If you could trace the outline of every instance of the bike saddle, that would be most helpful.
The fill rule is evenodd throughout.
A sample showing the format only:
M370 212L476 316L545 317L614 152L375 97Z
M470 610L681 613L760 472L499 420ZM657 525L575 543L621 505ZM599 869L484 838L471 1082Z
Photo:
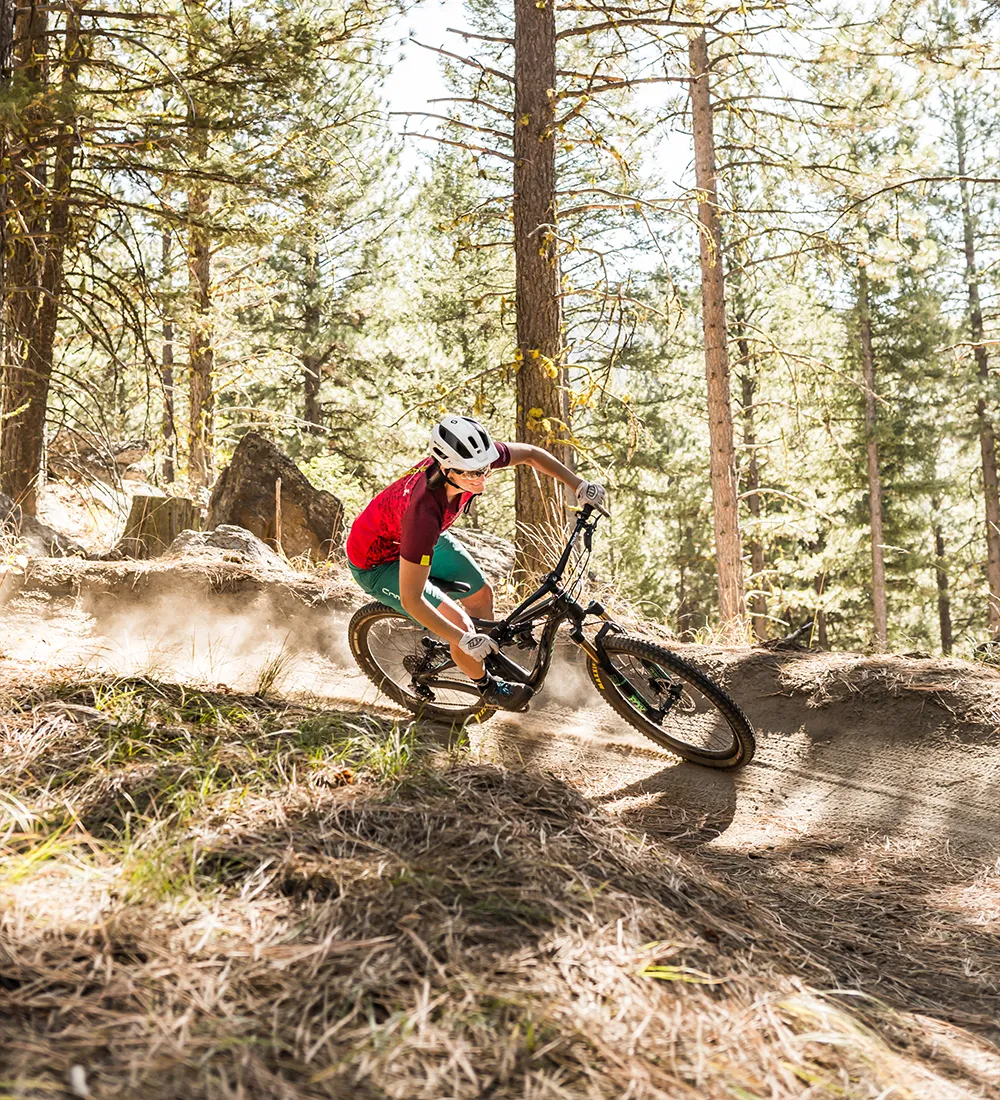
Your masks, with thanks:
M428 577L428 581L449 595L464 595L470 593L472 587L467 583L459 581L442 579L431 575Z

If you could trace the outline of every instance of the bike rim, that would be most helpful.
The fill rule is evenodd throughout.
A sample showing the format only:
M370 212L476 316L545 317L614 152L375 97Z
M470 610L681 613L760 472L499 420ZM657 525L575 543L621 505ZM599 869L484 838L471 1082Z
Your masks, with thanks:
M738 743L731 723L715 701L694 684L675 672L665 668L649 658L623 652L606 652L606 668L618 693L639 717L662 732L666 739L708 756L728 757Z
M415 702L443 712L462 713L476 709L478 702L476 694L457 686L453 689L446 686L449 682L472 687L472 683L453 663L433 676L435 684L430 690L431 696L422 696L414 687L410 669L424 658L427 652L422 640L428 636L427 631L409 619L386 616L370 624L367 631L366 644L371 660L382 676ZM446 656L446 651L437 651Z

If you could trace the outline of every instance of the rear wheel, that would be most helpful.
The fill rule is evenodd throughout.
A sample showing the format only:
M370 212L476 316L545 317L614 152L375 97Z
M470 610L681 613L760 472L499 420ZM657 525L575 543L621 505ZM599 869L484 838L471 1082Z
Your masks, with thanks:
M663 647L632 636L611 634L603 639L604 658L601 662L587 661L591 679L607 703L631 725L659 745L692 762L715 768L732 768L748 763L755 753L755 738L753 728L739 707L726 691L695 666Z
M356 662L377 688L395 702L423 718L455 724L471 719L483 721L494 713L494 709L482 702L471 681L454 665L447 647L440 643L427 647L425 639L437 641L431 633L407 616L378 602L372 602L359 609L349 623L349 643Z

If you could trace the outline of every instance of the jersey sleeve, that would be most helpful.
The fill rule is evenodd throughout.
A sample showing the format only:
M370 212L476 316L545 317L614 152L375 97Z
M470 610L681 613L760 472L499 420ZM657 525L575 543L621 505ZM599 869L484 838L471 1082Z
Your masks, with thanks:
M400 545L400 558L422 566L430 566L434 547L442 531L444 517L436 501L431 496L415 494L402 517Z
M508 445L504 442L494 441L500 456L491 464L491 469L499 469L509 466L510 462L510 453Z

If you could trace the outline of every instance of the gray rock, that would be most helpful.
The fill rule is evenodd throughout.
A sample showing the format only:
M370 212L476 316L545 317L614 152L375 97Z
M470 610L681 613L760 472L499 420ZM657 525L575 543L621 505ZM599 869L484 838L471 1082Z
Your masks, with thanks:
M30 558L49 557L87 556L88 552L85 547L32 516L25 515L20 507L7 495L0 493L0 526L5 534L17 538L24 553Z
M238 560L250 565L288 573L294 572L287 562L261 540L244 528L229 524L222 524L208 531L184 530L176 537L162 557L167 558L198 557L222 558L228 561Z

